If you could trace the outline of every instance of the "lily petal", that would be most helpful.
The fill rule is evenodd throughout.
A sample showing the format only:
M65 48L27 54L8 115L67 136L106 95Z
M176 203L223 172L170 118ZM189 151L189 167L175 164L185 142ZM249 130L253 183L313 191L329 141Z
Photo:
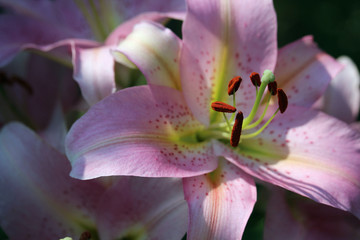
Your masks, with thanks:
M360 221L349 213L338 209L326 206L298 196L287 197L284 190L274 188L272 190L270 198L267 204L267 212L265 221L264 236L265 240L277 239L310 240L326 239L329 240L336 240L340 239L345 240L352 240L360 237ZM286 227L284 229L284 223L286 223Z
M189 206L190 219L188 232L187 235L188 239L241 239L246 224L253 209L256 199L256 188L252 177L242 171L228 161L221 160L218 167L214 172L203 175L190 178L184 178L183 181L185 196Z
M306 36L297 41L286 46L280 49L277 63L275 71L276 80L278 84L286 93L290 104L306 107L312 106L319 97L325 92L326 88L330 82L342 68L342 65L330 56L319 49L314 42L312 36Z
M70 165L67 159L61 154L45 143L30 130L21 124L17 123L12 123L3 127L0 133L0 189L3 194L0 200L0 225L11 239L58 239L64 236L78 237L84 230L94 230L94 212L100 196L105 189L94 181L85 182L73 179L68 176Z
M325 93L323 101L324 105L323 104L322 110L328 114L333 116L348 123L353 123L358 115L360 107L360 75L358 70L355 64L350 58L344 56L337 59L340 63L344 65L344 69L331 81L329 86Z
M38 133L46 142L46 143L50 145L60 152L60 153L65 154L65 148L64 144L67 131L67 129L64 114L62 111L61 104L57 103L54 108L50 121L46 128Z
M215 0L203 2L204 1L189 0L187 4L188 10L183 26L183 49L181 57L181 78L184 95L196 118L204 124L209 125L209 117L210 101L222 101L226 103L229 99L226 87L229 81L235 76L239 75L245 78L253 71L262 73L266 69L274 70L277 52L276 33L276 16L271 0L251 0L241 1L231 0L219 1ZM255 91L249 79L248 84L243 84L237 93L237 101L246 116L250 110L255 98ZM219 115L213 114L211 121Z
M280 186L321 203L351 212L360 218L360 178L359 174L360 168L359 156L360 152L360 133L342 122L315 110L304 109L293 106L284 114L275 120L261 133L261 137L243 140L237 149L232 149L219 143L214 147L215 153L225 157L248 173L270 183Z
M172 239L177 240L182 238L186 234L188 220L187 207L182 188L181 179L155 178L122 177L103 195L98 211L97 220L98 218L98 227L101 239L123 239L127 238L148 239Z
M164 13L160 12L146 12L148 13L143 13L132 18L123 23L116 28L108 37L105 42L105 45L117 45L124 39L132 32L135 25L145 21L148 21L162 23L166 21L166 19L171 18L183 20L185 17L185 13L183 12L168 12Z
M115 92L114 60L110 52L110 48L106 46L96 48L84 49L73 47L73 54L74 78L78 83L80 87L82 94L84 98L90 106L98 102L102 99L111 94Z
M180 82L178 58L181 44L180 39L173 33L169 30L158 24L148 22L144 22L135 26L133 32L123 41L120 44L113 53L116 60L122 63L122 58L121 54L123 54L140 69L145 76L149 84L161 85L171 87L180 90Z
M56 104L60 101L64 112L70 109L77 102L79 97L78 88L71 76L71 70L61 65L35 54L23 53L17 57L8 65L2 69L8 77L17 77L26 83L27 88L19 84L8 85L4 85L4 89L9 101L14 105L16 110L10 108L6 111L1 111L1 115L5 115L4 119L6 123L10 120L17 120L23 122L37 130L42 130L47 127ZM9 105L6 100L1 100L0 106Z
M197 121L186 106L181 92L171 88L155 85L151 87L143 86L128 88L111 95L92 107L85 115L74 124L69 133L66 140L67 155L72 162L73 168L71 173L73 177L85 179L111 175L128 175L158 177L166 177L170 176L179 177L195 176L214 170L217 165L217 159L213 156L210 142L197 143L194 131L203 128L201 124Z

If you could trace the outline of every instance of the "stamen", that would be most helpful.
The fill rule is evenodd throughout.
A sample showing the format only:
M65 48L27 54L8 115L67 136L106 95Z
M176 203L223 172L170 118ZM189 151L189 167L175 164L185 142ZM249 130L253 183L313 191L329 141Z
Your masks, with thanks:
M228 104L218 101L211 103L211 108L216 111L219 112L228 113L232 113L236 112L236 108Z
M82 233L79 239L80 240L90 240L91 239L91 235L90 232L86 231Z
M288 104L288 100L287 96L284 91L280 88L278 89L277 90L278 100L279 108L281 113L284 113L287 108Z
M231 135L230 142L231 146L236 147L238 146L241 134L242 128L243 118L243 114L240 110L236 115L235 122L233 126Z
M255 87L259 87L261 84L261 79L259 73L253 72L252 72L250 76L250 79L252 83Z
M275 113L271 116L265 124L259 129L257 131L250 134L245 134L241 136L243 140L244 139L247 139L255 137L261 133L269 124L274 118L278 112L279 110L278 108Z
M271 94L272 96L273 94L273 96L277 94L277 83L275 80L274 82L270 82L268 85L268 89Z
M232 78L229 83L228 86L228 94L229 96L234 94L238 89L242 81L242 78L239 76L235 76L237 77Z
M259 119L255 122L251 124L250 124L243 128L244 130L246 129L250 129L255 127L259 125L265 116L268 108L269 106L270 100L272 95L270 94L268 94L266 102L266 105L262 114Z

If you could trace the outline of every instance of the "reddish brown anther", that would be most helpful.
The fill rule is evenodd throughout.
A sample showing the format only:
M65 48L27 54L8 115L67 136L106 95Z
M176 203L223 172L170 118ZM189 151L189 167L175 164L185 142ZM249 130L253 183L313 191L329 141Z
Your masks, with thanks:
M211 108L216 111L218 112L231 113L236 112L236 108L228 104L218 101L211 103Z
M273 94L273 96L277 94L277 84L275 80L274 82L270 82L268 85L268 89L271 94L272 96Z
M278 101L279 109L281 113L284 113L287 108L288 104L288 100L287 96L284 91L280 88L277 89Z
M79 239L80 240L90 240L91 239L91 235L90 232L86 231L82 233Z
M233 126L230 141L231 146L236 147L238 146L240 139L242 129L243 119L243 113L240 111L239 111L236 116L234 125Z
M229 83L228 86L228 94L229 96L234 94L238 89L239 88L242 81L242 78L239 76L235 76L237 77L232 78Z
M261 79L259 74L255 72L252 72L250 76L250 79L254 86L260 86L261 84Z

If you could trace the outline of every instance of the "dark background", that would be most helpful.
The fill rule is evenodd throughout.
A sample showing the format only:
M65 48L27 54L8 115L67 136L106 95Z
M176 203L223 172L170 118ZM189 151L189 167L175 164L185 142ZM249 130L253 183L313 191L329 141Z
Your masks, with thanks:
M274 3L278 19L278 35L279 47L283 46L305 35L313 35L320 48L324 50L334 57L338 57L342 55L347 55L353 59L358 66L360 66L360 1L356 0L274 0Z
M336 58L342 55L347 55L354 61L358 68L360 67L360 0L273 0L277 14L278 22L278 40L279 48L300 38L305 35L313 35L319 47L331 55ZM357 119L360 120L360 114Z

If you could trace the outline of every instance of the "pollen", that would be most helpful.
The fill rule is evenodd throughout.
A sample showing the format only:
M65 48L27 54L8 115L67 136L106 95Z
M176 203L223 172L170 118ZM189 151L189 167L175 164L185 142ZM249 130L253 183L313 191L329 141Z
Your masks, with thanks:
M217 101L212 103L211 104L211 108L216 111L219 112L228 113L232 113L236 112L236 108L230 105L223 102Z
M244 117L242 112L240 110L236 115L234 124L232 130L230 141L230 143L232 147L236 147L238 146L241 134L243 121Z
M228 86L228 94L229 96L234 94L239 88L242 81L242 78L239 76L235 76L237 77L232 78L229 83Z
M278 89L277 90L278 99L279 109L281 113L284 113L287 108L288 104L288 100L287 96L284 91L280 88Z
M253 85L259 87L261 84L261 79L259 73L253 72L252 72L250 76L250 79Z
M274 82L270 82L268 85L268 89L271 94L272 96L273 94L273 96L277 94L277 83L275 80Z

